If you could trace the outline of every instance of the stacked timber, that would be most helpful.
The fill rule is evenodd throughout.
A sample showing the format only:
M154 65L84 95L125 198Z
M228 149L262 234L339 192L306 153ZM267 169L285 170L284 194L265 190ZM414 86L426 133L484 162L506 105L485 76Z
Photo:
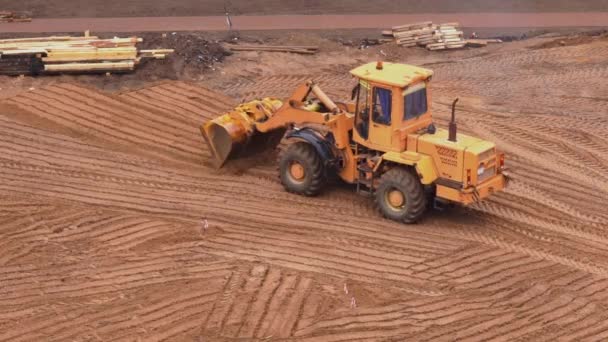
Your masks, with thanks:
M314 54L318 52L319 46L284 46L262 45L232 45L228 47L231 51L255 51L278 52L285 52L303 54Z
M458 23L447 23L438 25L437 29L434 34L436 41L430 44L426 45L427 49L432 50L437 50L452 49L463 48L466 44L463 31L458 29L459 25Z
M398 45L406 47L412 47L418 45L427 46L425 45L434 41L433 37L436 26L430 22L425 22L403 25L392 27L392 35Z
M436 25L429 21L417 23L395 26L390 30L381 31L383 35L393 37L395 41L398 45L406 47L421 46L426 47L430 50L434 50L460 48L464 47L466 43L463 38L463 32L458 29L459 23L448 23Z
M21 14L8 11L0 11L0 22L29 22L33 19L26 14Z
M87 35L80 37L63 36L55 37L29 38L0 40L0 74L11 75L16 75L54 73L88 73L111 72L131 72L144 59L163 59L169 54L174 53L171 49L148 50L138 50L136 44L143 41L139 37L103 39Z

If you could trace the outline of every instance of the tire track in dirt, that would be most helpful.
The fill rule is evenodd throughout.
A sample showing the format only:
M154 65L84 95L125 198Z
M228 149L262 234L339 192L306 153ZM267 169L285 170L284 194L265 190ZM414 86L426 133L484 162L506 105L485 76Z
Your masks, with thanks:
M574 266L576 265L576 267L581 267L582 265L577 262L571 263L575 260L570 260L569 263ZM566 261L568 259L562 259L560 258L556 256L552 257L556 260ZM596 272L604 272L594 266L593 267L589 269L594 269L598 271ZM522 251L522 249L517 249L520 251ZM494 242L495 241L489 240L490 241ZM64 183L64 187L65 189L65 185ZM558 258L556 259L555 259L556 257ZM525 250L527 250L526 248ZM533 254L535 254L534 252Z
M160 190L166 190L173 193L178 192L187 192L193 194L198 194L207 198L212 198L207 195L211 189L202 187L196 184L192 185L173 183L165 183L141 181L137 179L120 178L115 176L108 176L102 173L95 173L75 171L62 171L64 170L45 167L40 167L14 163L1 163L7 170L11 169L20 170L23 172L34 172L51 176L61 176L65 178L68 183L72 183L80 187L81 182L73 182L80 179L86 180L89 179L110 184L118 184L130 186L138 186L154 188ZM229 198L229 197L218 182L217 191L216 200L220 198ZM271 198L276 197L275 193L269 193L266 195L259 194L260 198ZM276 193L283 197L289 197L289 195L278 189ZM243 189L238 192L244 195L249 194ZM108 189L106 192L116 193L116 191ZM127 197L133 197L134 193ZM253 184L248 186L254 188ZM234 191L239 189L233 187ZM220 208L226 208L224 205ZM176 197L172 194L171 197ZM192 202L193 204L199 202Z
M72 210L65 211L55 208L43 211L37 211L33 216L21 216L17 219L12 215L7 217L0 226L3 238L0 244L0 265L8 265L11 261L19 259L26 256L41 245L48 243L48 239L45 236L59 229L65 222L69 222L72 218L79 216L79 213ZM23 242L17 246L11 243L16 240ZM38 219L42 214L44 218Z
M184 276L178 274L178 272L165 265L159 265L155 267L149 267L144 271L134 272L130 270L127 275L118 274L111 277L104 278L99 276L88 282L84 286L66 284L60 280L54 283L54 288L50 289L42 290L45 296L49 298L63 298L64 300L82 297L84 292L90 295L100 295L112 293L119 287L123 290L141 289L149 286L179 281L192 279L211 278L224 276L232 266L221 265L210 267L204 267L193 265L189 265L183 268L183 272L191 272L192 274ZM23 289L18 295L10 296L6 295L3 299L3 305L15 306L34 302L40 294L40 290L51 284L48 284L43 287L35 288L37 287ZM164 279L158 279L162 273ZM201 273L199 276L195 273Z
M242 280L230 279L230 285L225 289L223 302L234 298L231 304L216 304L208 322L203 329L203 333L209 336L220 336L226 338L237 338L244 339L273 337L278 338L287 338L292 336L293 327L297 324L299 318L298 314L313 280L309 278L301 278L292 272L286 271L279 268L256 264L247 273L247 278Z
M503 306L522 307L528 300L544 293L544 289L532 287L530 292L521 294L512 290L514 283L507 282L499 290L491 289L485 290L489 295L481 297L463 295L458 303L454 303L454 299L439 298L434 300L422 299L409 300L406 304L395 304L378 307L361 309L354 313L348 310L342 310L340 317L323 321L316 326L312 326L307 330L300 331L299 334L305 335L311 331L315 331L329 329L335 332L349 328L360 330L371 330L375 328L383 328L388 330L401 326L418 326L422 323L426 324L432 322L432 327L442 326L460 320L467 320L471 318L487 315L494 308L500 312ZM519 281L523 283L518 285L526 286L526 277L520 277ZM530 308L530 310L535 311L542 309L542 305ZM483 298L480 300L472 301L473 298ZM470 291L470 288L463 288L464 291ZM482 279L484 274L479 274ZM512 294L516 294L515 298Z
M96 181L102 179L106 179L108 178L104 178L102 177L104 176L95 175L94 178ZM70 174L65 174L68 175L72 178L77 177L79 177L79 174L75 174L74 173ZM118 179L114 177L110 179L113 181L119 180ZM146 170L142 169L143 170L139 171L134 172L134 173L143 172ZM299 197L291 196L291 198L298 199L299 199ZM138 185L143 185L142 183L138 183ZM283 191L280 191L281 194L283 194ZM4 166L8 167L8 164ZM13 167L15 166L14 164ZM100 177L101 177L103 178L99 178ZM287 194L286 196L288 196Z
M90 126L85 128L87 132L96 138L109 139L112 143L123 146L126 144L133 144L133 138L124 138L119 135L116 135L111 127L98 127L94 126ZM54 108L54 112L51 113L54 119L61 125L71 130L76 130L81 129L82 122L76 122L69 118L62 117L63 110L59 108ZM27 106L28 110L37 115L44 117L47 115L47 105L44 106L32 105L31 100L21 99L15 99L12 103L18 106ZM159 147L149 138L146 140L151 144L145 147L148 153L142 153L145 154L153 153L158 156L164 156L163 152L159 151ZM188 157L192 158L192 153L187 153ZM143 150L145 144L140 142ZM184 153L183 149L177 153Z
M88 105L79 106L78 103L84 103L85 97L79 98L76 92L71 93L66 96L46 93L43 89L34 95L36 99L47 99L45 105L59 109L53 115L57 115L59 111L70 111L73 106L76 109L80 109L80 112L72 112L70 116L79 113L83 113L82 118L94 116L96 120L84 120L82 124L93 129L98 130L100 134L106 135L110 132L115 132L115 136L121 137L122 136L131 137L134 142L152 147L167 146L178 150L183 153L189 153L194 154L199 152L194 143L183 144L184 146L175 146L172 142L175 138L168 134L163 133L155 134L154 139L144 132L148 130L156 130L164 125L153 126L153 121L147 120L140 122L134 122L133 116L125 111L118 110L113 107L109 107L103 106L101 100L95 102L96 105ZM101 118L106 115L105 121ZM80 114L75 116L79 118Z
M162 310L153 313L154 318L126 322L118 319L117 326L106 323L132 311L122 306L109 306L93 310L79 304L71 304L73 299L84 298L96 298L89 305L100 305L127 300L122 294L140 291L154 293L154 288L160 288L186 281L202 281L203 289L210 289L211 284L223 279L221 271L229 271L234 269L232 265L224 262L206 262L205 266L198 263L204 259L199 255L185 252L184 248L178 248L175 253L168 250L158 253L164 260L160 260L153 253L144 258L124 264L117 260L105 265L76 262L70 258L60 258L67 267L56 264L51 269L57 274L55 279L49 278L43 283L34 280L49 269L28 269L25 274L23 268L11 278L2 277L10 283L3 284L0 294L0 306L3 312L10 312L4 309L38 301L42 293L47 301L59 303L59 307L72 306L71 314L65 315L50 314L48 306L35 311L33 316L41 319L39 324L29 325L25 330L16 326L0 334L0 340L9 340L13 341L30 340L37 336L53 336L52 340L64 340L83 336L83 326L88 327L96 325L103 320L107 322L102 326L115 333L137 324L153 324L155 333L147 334L148 338L157 337L169 337L173 335L183 335L192 330L194 318L207 309L201 301L208 302L217 294L217 290L203 295L195 292L187 299L159 296L163 292L157 292L157 297L164 301ZM91 214L99 211L94 210L71 217L60 211L38 212L47 222L51 214L61 220L74 222L69 226L86 224L85 217L89 217L91 226L102 224L116 224L111 221L100 219L91 219ZM22 313L13 309L12 313L0 318L5 325L11 326L18 323L15 318L21 317ZM125 225L134 221L119 217ZM103 336L104 329L100 327L95 332ZM179 320L184 320L183 325L173 323ZM0 273L6 274L4 268L0 266ZM188 310L194 311L191 316L187 314ZM153 323L158 320L165 323ZM14 220L18 226L19 220ZM102 254L110 250L105 249Z
M248 184L250 184L250 182L242 182L243 185ZM139 172L143 172L141 171L135 171L137 172L132 172L133 174L137 174ZM60 158L62 157L61 154L58 153L58 158ZM282 196L286 196L282 193L284 192L280 191L279 194L283 194ZM192 173L188 175L188 177L192 177ZM96 178L100 176L98 175L94 176L96 177ZM276 184L276 181L272 182ZM76 163L79 163L76 161L75 159ZM340 202L335 202L338 203ZM220 192L219 190L218 192ZM253 186L252 187L253 189Z
M554 255L550 258L557 261L566 262L573 266L578 267L586 267L591 270L597 270L594 272L605 272L600 270L602 269L600 268L596 268L595 266L587 265L589 266L584 266L578 262L570 259L564 259L555 255ZM492 240L482 239L483 242L487 242L483 240L486 240L495 243L499 242L499 245L503 244L498 240ZM522 249L518 247L516 247L518 251L530 251L527 249ZM537 253L532 252L532 255L535 255ZM557 253L560 254L562 253Z
M53 319L45 319L42 324L35 326L30 326L27 330L11 329L0 336L0 340L12 340L29 339L26 334L37 334L38 331L43 330L47 333L55 334L57 331L64 330L74 332L74 328L78 327L84 321L95 322L102 317L93 317L89 318L81 315L79 320L66 319L66 317L56 317ZM161 282L147 282L145 286L139 286L136 288L129 286L120 286L120 282L106 292L89 293L87 296L98 296L104 294L116 294L116 288L120 291L141 290L146 290L157 285L163 284L163 286L183 280L186 278L177 278L169 275ZM221 278L221 274L208 273L206 278L199 275L198 279L205 280L209 285L211 280ZM201 269L190 269L186 268L185 271L190 271L194 273L204 271ZM176 315L181 315L179 308L175 308L172 312ZM61 297L62 301L70 300L65 295ZM179 301L175 302L172 298L172 305L180 304ZM54 297L52 294L49 298L54 301ZM107 313L98 313L99 316ZM55 340L61 340L60 338Z
M94 113L98 115L103 114L107 118L105 126L99 126L100 120L99 116L93 121L88 120L75 122L76 126L69 120L59 122L77 130L84 124L84 129L96 129L105 139L112 135L113 130L119 130L123 136L137 136L142 138L146 136L141 129L145 127L147 131L163 132L174 125L175 120L166 119L165 112L152 115L141 116L126 112L130 108L137 113L150 113L133 106L126 105L116 100L88 89L63 84L58 86L54 86L32 92L13 99L14 103L23 106L30 104L32 99L46 99L45 104L50 107L57 106L65 111L69 108L61 106L65 103L85 111L83 118ZM179 149L185 145L192 145L189 154L200 158L200 138L192 142L191 136L187 139L180 139L178 145L174 144L175 138L183 136L185 132L189 132L193 135L200 136L196 128L203 118L199 115L164 136L168 139L165 143L157 140L160 136L155 134L154 139L140 140L135 141L155 150L167 146L172 149ZM41 116L56 121L62 117L61 113L53 112L52 117L48 117L40 108L34 112ZM132 131L120 131L124 127L132 127ZM78 106L79 102L88 103L83 106ZM122 135L113 135L118 138ZM131 143L128 139L125 143ZM186 149L179 152L186 152ZM91 103L90 99L95 101ZM76 113L72 111L71 115Z
M141 337L148 339L161 339L168 335L173 335L175 327L172 323L178 319L181 320L189 318L191 322L196 320L192 316L204 311L212 300L218 293L207 290L207 292L202 294L197 292L190 293L186 296L182 295L178 295L173 297L157 299L144 309L138 309L129 321L116 321L109 312L105 312L101 315L90 317L80 317L81 322L85 318L87 322L94 323L101 321L106 323L94 331L99 337L106 336L122 331L131 329L135 326L139 327L140 331L144 332ZM74 324L71 329L69 327L61 326L55 327L53 333L53 340L59 341L77 338L78 334L73 333L76 331ZM212 282L208 281L199 285L212 288L216 287ZM145 334L146 330L153 330L154 332ZM127 336L116 336L119 338L124 338ZM193 315L189 314L193 311Z
M225 258L247 260L253 262L257 261L261 257L268 258L273 264L306 272L323 274L337 276L349 276L355 279L366 283L375 284L379 283L388 286L399 288L405 291L432 296L444 293L442 289L432 285L426 286L421 286L421 282L417 279L411 279L406 274L390 273L365 269L361 269L361 263L357 263L356 267L328 261L318 258L311 258L309 253L301 253L305 256L293 255L284 251L258 248L250 248L242 247L238 252L232 252L229 247L238 246L225 241L217 242L206 242L203 244L207 249L210 254Z
M146 173L150 173L150 172L142 168L140 169L142 170L135 171L131 171L129 172L135 175L136 175L142 172ZM191 172L188 172L187 177L192 178L197 177L201 177L195 173ZM122 165L118 165L114 164L116 165L112 165L112 169L108 170L109 172L113 172L114 168L118 167L121 168L121 173L124 168L120 166ZM62 154L64 154L64 152L60 153L56 152L54 152L57 156L57 158L62 158ZM25 150L23 150L19 153L29 152L30 151ZM203 173L203 179L208 179L210 178L206 177ZM73 165L78 165L77 159L75 159L75 164ZM243 182L240 184L250 184L247 182ZM9 141L15 146L13 143L13 140ZM276 192L281 194L284 192L280 192ZM103 153L103 150L98 152ZM99 175L94 176L99 178ZM12 150L15 147L11 147ZM214 178L219 180L219 178ZM157 166L155 165L155 167L159 167ZM275 182L272 183L276 183L276 180ZM172 173L174 173L173 170ZM284 193L283 196L285 196Z
M603 276L608 276L608 269L605 264L599 265L593 261L589 261L587 258L579 257L573 255L546 243L542 244L537 242L536 244L524 240L520 241L500 237L494 234L483 235L471 232L464 232L466 226L460 226L463 230L459 236L469 235L473 241L495 246L512 252L524 254L535 258L547 260L582 271Z
M599 250L604 252L606 247L606 235L601 228L601 224L595 224L587 225L575 222L567 218L560 219L558 214L554 216L549 214L553 212L540 206L531 209L530 206L523 207L519 205L513 205L508 199L496 198L490 202L477 204L475 208L481 211L504 219L515 224L521 224L520 228L513 228L513 230L521 232L523 226L529 232L529 237L550 242L558 242L553 233L559 234L559 238L567 238L576 239L578 244L583 248L589 248L590 253L594 250ZM548 214L540 216L533 209L545 209ZM543 231L545 235L537 235ZM510 200L517 200L517 198L511 198ZM534 230L527 228L532 226Z
M606 198L606 194L600 191L596 191L594 187L584 185L580 183L565 183L566 179L555 178L547 179L546 174L552 171L538 166L530 165L530 161L521 159L508 162L511 168L514 181L520 184L516 186L526 187L525 192L527 193L531 191L531 195L535 195L538 193L546 194L546 197L543 196L531 199L543 203L551 203L551 205L565 206L574 209L562 210L570 213L574 210L584 214L571 214L575 217L583 216L587 217L586 221L597 222L607 221L608 217L602 210L601 204ZM518 196L526 196L526 194L519 193Z
M93 169L97 175L93 174L92 177L103 177L99 170L103 169L105 174L115 174L123 179L126 175L131 179L151 177L166 178L168 174L187 179L193 179L197 181L221 181L228 178L217 175L202 173L187 168L174 171L158 162L148 159L131 158L126 155L84 145L75 144L66 150L66 145L70 138L56 139L40 139L43 135L39 135L36 143L25 138L32 130L24 130L22 126L17 126L12 124L4 125L0 122L1 126L11 130L0 143L9 150L5 157L27 160L30 165L41 168L51 170L48 166L50 161L59 161L69 170L65 172L80 172L84 167ZM248 184L250 183L237 181L237 184ZM81 163L84 159L86 164ZM28 158L21 158L28 155Z

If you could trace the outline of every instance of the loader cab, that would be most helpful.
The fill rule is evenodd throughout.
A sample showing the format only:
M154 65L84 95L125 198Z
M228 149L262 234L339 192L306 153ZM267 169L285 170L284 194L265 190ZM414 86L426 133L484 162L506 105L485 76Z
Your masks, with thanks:
M370 63L350 71L358 79L358 83L353 92L353 99L356 103L353 138L356 142L369 148L381 151L405 151L407 135L429 125L432 120L430 110L430 98L427 86L433 71L408 65L391 63Z

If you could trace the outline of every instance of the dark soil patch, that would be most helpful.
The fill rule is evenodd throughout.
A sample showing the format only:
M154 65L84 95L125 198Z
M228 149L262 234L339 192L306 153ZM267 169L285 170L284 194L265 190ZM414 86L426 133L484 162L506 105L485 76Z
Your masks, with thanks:
M213 69L215 64L222 62L225 57L232 53L223 47L219 41L210 40L200 33L183 33L179 32L162 34L154 33L145 33L138 35L144 39L142 46L143 49L150 49L163 48L174 49L175 53L165 60L151 60L140 66L137 72L140 77L153 80L157 78L172 79L191 79L210 69Z

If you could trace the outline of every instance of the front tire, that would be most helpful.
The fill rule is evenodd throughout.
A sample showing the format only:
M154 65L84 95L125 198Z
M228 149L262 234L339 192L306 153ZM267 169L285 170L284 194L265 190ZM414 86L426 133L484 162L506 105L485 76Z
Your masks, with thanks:
M322 161L313 146L304 142L296 142L289 145L279 153L279 172L280 180L286 190L289 192L307 196L314 196L320 193L326 180Z
M423 186L415 173L408 169L400 167L395 167L382 175L379 186L376 191L376 204L381 213L387 218L406 223L414 223L418 221L426 211L427 205L427 200Z

